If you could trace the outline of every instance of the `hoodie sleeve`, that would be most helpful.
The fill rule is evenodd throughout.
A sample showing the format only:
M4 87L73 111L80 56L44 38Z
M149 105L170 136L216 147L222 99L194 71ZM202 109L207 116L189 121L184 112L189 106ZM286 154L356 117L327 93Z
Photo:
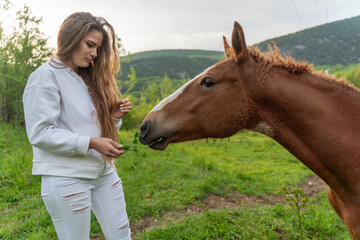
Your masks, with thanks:
M58 128L57 123L60 113L60 107L61 96L56 84L43 84L35 78L54 78L50 72L45 74L32 74L29 78L28 83L23 95L23 100L27 135L31 144L36 147L58 155L71 156L78 154L82 155L86 155L89 147L90 137L86 136L82 136L78 134L65 129Z

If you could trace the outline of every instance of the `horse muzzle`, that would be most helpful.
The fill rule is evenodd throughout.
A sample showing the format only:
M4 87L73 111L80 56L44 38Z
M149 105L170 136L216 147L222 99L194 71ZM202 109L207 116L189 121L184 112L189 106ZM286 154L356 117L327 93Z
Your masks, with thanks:
M157 150L161 150L161 151L166 149L169 143L169 139L166 133L163 129L156 127L157 124L150 120L146 120L142 125L140 129L139 140L143 145L146 145L152 149Z

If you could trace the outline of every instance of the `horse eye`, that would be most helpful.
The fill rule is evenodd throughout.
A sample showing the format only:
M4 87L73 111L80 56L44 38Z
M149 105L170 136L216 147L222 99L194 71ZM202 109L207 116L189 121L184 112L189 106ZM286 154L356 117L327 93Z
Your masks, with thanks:
M209 88L215 85L215 83L211 80L213 79L211 79L207 77L208 78L204 78L201 82L201 85L205 86L205 87Z

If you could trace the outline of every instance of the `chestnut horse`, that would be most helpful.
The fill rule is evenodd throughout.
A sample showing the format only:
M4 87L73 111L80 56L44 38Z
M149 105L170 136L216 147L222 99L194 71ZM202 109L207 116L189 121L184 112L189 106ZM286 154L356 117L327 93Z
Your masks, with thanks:
M297 62L293 59L280 56L276 47L266 54L260 52L256 49L246 46L243 30L239 24L235 22L232 37L232 48L224 38L225 54L227 58L206 70L159 103L146 117L141 127L140 142L156 150L163 150L171 143L210 137L219 138L228 137L243 129L259 132L274 139L326 182L329 186L328 199L334 209L345 224L354 239L360 240L360 91L347 83L321 73L312 73L311 66L305 62Z

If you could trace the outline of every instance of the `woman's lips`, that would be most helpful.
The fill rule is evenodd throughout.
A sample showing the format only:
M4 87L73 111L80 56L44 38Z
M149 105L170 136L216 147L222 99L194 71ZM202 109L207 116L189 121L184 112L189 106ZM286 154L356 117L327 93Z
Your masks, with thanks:
M89 59L86 59L86 60L93 68L94 64L93 60Z

